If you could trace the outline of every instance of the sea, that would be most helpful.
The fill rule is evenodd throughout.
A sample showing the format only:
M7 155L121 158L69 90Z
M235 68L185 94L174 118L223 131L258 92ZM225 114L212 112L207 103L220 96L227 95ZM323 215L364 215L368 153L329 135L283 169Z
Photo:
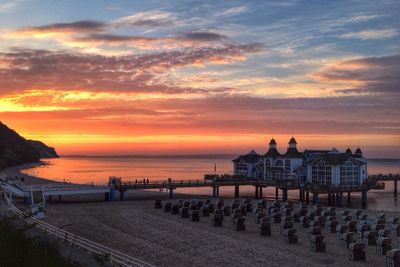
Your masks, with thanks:
M164 180L171 178L174 180L203 180L204 174L214 173L221 174L232 174L233 167L232 160L236 155L178 155L169 156L164 155L160 156L109 156L99 157L77 156L68 156L52 159L44 159L44 165L39 166L23 170L24 173L38 177L63 182L102 185L107 184L110 176L122 177L122 181L131 181L147 179L151 181L156 180ZM372 190L368 192L368 208L375 210L400 211L400 199L394 197L393 190L393 182L385 182L385 190ZM368 174L391 173L400 173L400 159L368 159ZM212 188L187 188L185 189L177 189L176 192L180 193L210 195L212 194ZM254 197L254 187L250 186L243 186L239 189L241 197ZM220 196L225 197L234 197L234 187L220 187ZM360 207L361 203L361 195L353 192L352 197L351 207L356 208ZM268 188L263 191L263 196L268 199L273 199L275 195L275 188ZM289 200L297 201L298 197L298 191L289 191ZM319 200L323 203L327 201L326 197L321 196ZM345 204L348 205L346 200L347 194L345 194Z

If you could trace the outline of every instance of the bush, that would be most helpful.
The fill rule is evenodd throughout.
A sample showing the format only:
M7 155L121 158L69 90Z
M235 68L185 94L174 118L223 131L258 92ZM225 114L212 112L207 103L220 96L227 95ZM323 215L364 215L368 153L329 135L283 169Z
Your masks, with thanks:
M19 229L15 227L10 219L0 219L0 266L15 266L22 267L27 266L31 267L40 266L74 267L80 266L79 265L70 263L61 257L55 245L48 242L40 242L32 238L27 237L24 233L26 229Z

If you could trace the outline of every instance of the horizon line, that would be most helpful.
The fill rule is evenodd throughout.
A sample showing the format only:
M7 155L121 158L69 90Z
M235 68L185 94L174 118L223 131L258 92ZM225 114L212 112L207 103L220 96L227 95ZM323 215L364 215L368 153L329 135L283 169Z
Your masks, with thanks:
M206 153L204 154L124 154L120 155L116 154L104 155L94 155L72 154L63 154L59 155L61 159L62 158L165 158L170 157L181 158L185 157L198 158L210 157L210 156L214 158L219 157L237 156L241 154L237 153ZM366 158L369 160L400 160L400 158Z

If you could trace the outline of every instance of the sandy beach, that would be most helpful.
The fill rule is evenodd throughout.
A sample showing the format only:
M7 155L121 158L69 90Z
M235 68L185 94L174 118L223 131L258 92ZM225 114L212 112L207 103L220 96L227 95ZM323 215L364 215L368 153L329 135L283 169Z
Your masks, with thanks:
M363 262L352 262L347 259L347 249L340 246L340 241L336 239L335 235L323 230L327 249L325 253L310 252L307 229L301 229L299 224L295 223L298 233L298 244L288 245L284 243L279 231L279 224L272 224L272 237L261 236L259 226L255 222L255 216L249 212L246 217L246 232L235 232L230 217L225 217L223 227L212 227L210 217L201 217L199 222L192 222L179 216L154 208L154 198L161 198L163 202L170 201L166 192L155 192L138 191L126 193L127 201L104 202L104 195L94 195L84 199L77 197L63 197L62 202L54 201L46 205L46 216L45 221L69 231L159 266L294 266L385 266L385 256L375 254L375 245L367 248L367 260ZM26 176L24 181L28 184L48 182L32 176ZM198 199L207 197L180 194L176 194L176 199ZM21 167L8 169L8 175L17 175ZM365 210L369 218L373 218L379 211ZM400 215L394 212L385 212L388 218ZM225 199L225 204L229 205L233 199ZM338 213L343 209L336 209Z

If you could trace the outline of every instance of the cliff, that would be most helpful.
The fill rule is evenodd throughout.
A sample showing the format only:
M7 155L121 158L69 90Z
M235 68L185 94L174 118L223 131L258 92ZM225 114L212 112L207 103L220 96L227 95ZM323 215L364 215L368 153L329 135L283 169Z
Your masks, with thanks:
M40 156L40 158L57 158L59 157L56 151L53 147L49 147L44 144L43 142L39 141L32 140L28 140L29 143L39 152Z
M16 132L0 122L0 169L21 164L39 161L41 156L46 157L58 157L58 156L54 149L48 147L41 142L33 141L29 141L22 137Z

